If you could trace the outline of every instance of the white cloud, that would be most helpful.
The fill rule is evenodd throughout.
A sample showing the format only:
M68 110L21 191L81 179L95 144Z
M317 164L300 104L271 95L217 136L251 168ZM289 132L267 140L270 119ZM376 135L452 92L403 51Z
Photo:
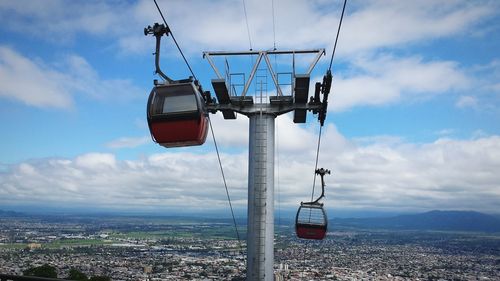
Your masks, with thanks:
M3 203L23 202L27 203L46 202L54 204L82 204L103 207L122 207L136 205L143 209L154 208L164 208L164 206L198 208L213 208L219 206L225 207L225 193L221 182L215 155L198 155L187 153L169 153L153 155L143 160L131 161L119 161L111 154L89 153L73 159L56 159L42 160L32 163L23 163L0 175L0 196ZM246 171L245 166L241 167L242 158L223 155L223 161L227 165L226 172L232 175L228 178L228 184L233 188L241 182L241 171ZM238 196L246 189L237 186Z
M116 168L116 160L113 154L93 153L87 153L89 154L82 155L77 157L74 162L77 167L99 171L109 168L113 169ZM69 162L64 162L67 163Z
M68 109L74 107L74 95L79 94L99 100L112 100L113 102L133 99L140 96L137 94L143 92L133 85L131 81L120 79L102 79L85 59L76 55L66 56L58 66L51 66L35 62L10 48L0 45L0 96L19 101L31 106L46 108L51 107ZM117 88L120 92L117 97Z
M106 146L113 149L128 148L134 148L145 144L152 140L150 136L144 136L142 137L122 137L112 141L106 144Z
M500 200L498 184L500 180L500 136L485 136L469 140L458 140L442 138L430 143L414 144L402 141L388 141L388 137L372 139L362 144L348 140L338 133L334 126L325 127L319 166L331 169L333 174L327 177L326 206L330 208L360 208L416 211L430 209L471 209L483 211L496 211ZM168 209L173 210L209 210L226 208L227 204L216 157L213 152L195 154L180 150L165 150L167 152L136 160L117 160L113 154L92 153L79 156L73 159L43 159L11 165L0 172L0 202L5 203L33 204L38 203L85 205L116 208L132 208L144 210ZM315 143L309 144L300 149L292 145L294 150L280 149L280 194L282 209L295 208L299 202L309 199L312 184L315 153ZM247 151L230 154L222 152L221 156L231 195L237 208L245 208L247 192ZM315 139L315 133L306 128L304 137ZM279 142L286 148L287 138L281 137ZM290 129L283 125L282 130Z
M26 104L39 107L48 107L67 108L72 106L73 102L69 92L59 82L59 74L56 72L38 65L30 60L9 48L4 46L0 46L0 96L21 101Z
M236 120L224 120L221 113L219 113L210 116L217 142L221 146L246 148L248 143L248 126L249 122L247 117L242 115L238 114ZM207 138L207 142L212 142L211 138L211 134L209 131Z
M355 1L348 4L339 47L340 54L353 54L358 52L388 47L397 47L403 44L452 36L465 32L472 32L475 27L494 13L498 7L497 3L489 1L477 1L472 4L466 0L446 1L419 1L403 2L391 0ZM150 43L141 34L142 28L161 19L152 1L142 0L134 2L70 1L54 0L26 5L19 1L11 0L0 3L0 14L9 29L41 37L56 42L67 41L81 33L85 33L100 37L107 36L118 39L118 47L125 52L146 52ZM212 1L194 0L184 1L158 1L174 33L185 50L192 54L199 55L203 50L214 49L249 49L246 26L242 2L230 0ZM275 1L275 23L277 45L280 49L331 47L334 40L342 3L338 1L317 1L295 0L293 1ZM273 47L272 12L270 1L260 0L246 3L251 36L254 49L268 49Z
M290 113L285 115L282 115L275 119L275 131L277 134L274 141L279 141L280 149L285 152L300 151L308 148L315 144L318 139L313 135L316 133L315 128L299 126L293 123ZM224 120L221 113L211 116L215 134L217 139L218 145L228 148L234 148L247 149L249 137L249 121L248 117L242 115L238 115L236 120ZM211 142L211 136L208 136L206 141Z
M397 102L402 99L413 100L425 99L435 95L457 90L465 89L471 82L463 71L454 62L446 61L424 61L421 57L399 58L388 56L361 58L353 61L352 68L345 74L335 77L331 87L333 92L331 108L336 111L341 111L358 105L382 105Z
M122 79L103 79L84 58L77 55L66 56L62 67L67 70L67 74L61 74L61 79L60 83L74 93L81 93L95 99L112 101L113 102L126 101L143 96L143 90L135 86L130 80Z
M62 0L49 0L41 2L34 2L29 5L18 1L11 1L7 0L0 3L0 14L4 20L5 26L12 30L39 37L56 42L62 42L66 43L74 38L77 33L82 32L94 35L99 35L110 34L122 28L122 20L126 18L130 18L129 5L118 2L86 1L82 2L74 1L69 2Z
M453 36L463 32L472 32L475 26L479 24L487 18L495 14L496 3L489 1L477 1L472 4L468 1L434 1L430 0L418 1L376 0L378 1L360 1L353 5L358 8L351 12L348 7L348 12L343 27L339 52L352 54L357 52L387 47L397 47L404 44Z
M480 209L493 211L500 200L498 189L498 179L495 173L500 164L496 158L500 148L500 138L496 136L482 138L474 140L464 140L440 139L432 143L418 145L407 143L402 143L394 145L380 144L374 144L339 153L326 152L327 157L326 162L330 162L334 175L330 184L333 191L329 198L339 206L345 207L362 205L374 208L391 206L395 208L415 208L419 209L436 208Z
M340 58L347 58L347 66L356 73L344 73L337 77L333 85L337 101L332 104L334 110L341 111L360 105L383 105L398 102L410 92L412 99L427 98L437 93L460 89L475 78L467 77L456 62L435 60L429 61L417 56L398 58L393 55L377 54L381 50L388 51L403 47L408 44L428 44L433 39L450 37L471 33L496 14L498 3L490 1L477 1L473 5L466 0L446 1L413 1L409 3L391 0L351 1L348 5L338 48ZM44 5L35 4L28 7L17 1L5 1L0 4L0 16L3 15L8 23L5 27L22 32L34 32L30 25L37 25L36 35L62 41L58 38L71 38L81 33L111 38L109 45L118 48L120 53L150 54L154 42L142 36L142 27L160 20L154 3L146 0L124 3L90 1L82 2L69 2L53 0ZM201 52L207 50L228 50L249 49L242 3L229 0L213 1L192 0L186 1L158 1L183 50L190 56L195 56L199 60ZM275 6L276 35L279 49L291 49L326 47L327 51L331 50L341 9L341 2L295 0L291 1L276 1ZM247 9L254 49L269 49L273 46L272 15L269 1L248 1ZM85 72L81 83L67 79L67 86L99 97L121 86L124 90L130 88L130 83L119 79L93 84L96 75L91 72ZM499 86L492 77L487 83L480 83L482 88L498 92ZM78 71L87 66L76 63L74 75L82 75ZM164 54L175 52L174 48L166 48Z
M389 146L393 146L401 144L405 140L400 137L393 136L389 135L377 135L379 136L360 137L353 139L353 141L361 145L366 145L377 144L381 145L382 144Z
M465 88L466 91L461 91L457 97L454 105L458 108L462 109L466 108L479 109L483 112L486 112L490 114L495 114L500 106L500 83L498 82L500 79L500 60L495 58L484 64L475 65L466 69L468 87Z
M473 5L466 1L420 1L404 2L389 0L383 1L359 1L348 4L345 20L343 24L339 49L340 54L354 54L359 52L389 47L397 47L407 43L413 43L426 39L432 39L452 36L462 32L470 31L483 20L494 13L495 4L490 2L477 2ZM174 30L183 35L182 39L188 49L198 46L213 49L248 49L248 40L242 3L227 1L208 2L204 1L171 1L159 3L168 13ZM275 1L276 40L279 48L306 48L327 47L330 51L337 29L341 8L341 1L315 1L297 0L295 1ZM273 45L271 2L267 1L247 1L247 11L252 41L254 49L270 49Z
M437 135L441 137L448 137L453 135L457 133L457 130L455 129L444 129L440 130L434 133Z
M478 103L477 98L476 98L472 96L460 96L456 102L455 105L460 108L465 108L469 107L474 108L478 106Z

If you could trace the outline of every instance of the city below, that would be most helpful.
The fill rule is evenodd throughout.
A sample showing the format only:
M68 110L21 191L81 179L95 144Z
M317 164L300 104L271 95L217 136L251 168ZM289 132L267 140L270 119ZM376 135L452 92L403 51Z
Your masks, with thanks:
M67 278L70 271L76 269L88 276L106 276L113 280L245 280L246 256L245 250L246 232L245 225L239 222L240 242L230 219L213 219L190 217L178 217L107 215L32 215L1 211L0 216L0 274L23 275L27 270L48 264L56 269L58 278ZM275 226L275 259L274 268L275 280L500 280L500 237L498 217L472 212L444 212L435 211L413 216L401 216L389 218L359 219L331 219L327 236L323 241L302 240L295 236L293 220L281 219Z

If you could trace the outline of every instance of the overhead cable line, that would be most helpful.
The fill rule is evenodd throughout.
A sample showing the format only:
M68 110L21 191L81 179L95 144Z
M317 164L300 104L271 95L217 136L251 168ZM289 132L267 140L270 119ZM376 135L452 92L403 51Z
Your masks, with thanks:
M213 128L210 117L208 117L211 133L214 143L218 160L225 189L231 212L233 222L238 242L240 253L244 256L242 249L242 246L240 237L232 205L229 193L221 160ZM184 60L192 75L195 80L197 80L196 76L193 71L180 47L167 23L165 18L156 0L153 0L168 30L170 30L170 34L173 40Z
M242 246L238 229L237 224L234 213L230 197L224 172L219 152L213 128L210 117L208 117L211 133L214 143L215 148L222 177L226 193L230 208L233 222L240 250L241 255L244 257L243 251L242 250Z
M192 75L195 80L198 80L192 69L180 47L171 30L168 24L167 23L165 18L156 0L154 0L154 2L157 8L159 13L163 20L167 28L170 32L170 34L181 55L185 63L189 69Z
M347 1L348 0L344 0L343 8L342 11L341 16L339 22L338 28L334 45L329 66L329 70L331 70L334 56L336 49L337 44L340 32L343 19L344 14Z
M322 126L320 126L318 138L317 145L316 157L315 164L315 171L318 169L318 164L321 141L322 131ZM316 178L317 174L315 172L314 176L313 183L313 187L311 197L311 201L312 203L313 199L315 187Z
M246 23L248 38L249 42L250 50L253 50L252 45L252 43L251 38L249 25L247 11L246 7L245 0L242 0L243 4L244 12Z
M343 18L345 11L347 0L344 0L341 16L340 18L336 36L332 53L331 57L328 71L326 76L330 76L330 83L331 81L331 71L333 60L335 53L338 40L342 24ZM315 164L315 171L317 170L319 158L321 140L323 123L321 123L318 138L318 139ZM317 174L315 173L314 175L312 192L311 197L311 201L313 200L315 187L316 178Z
M276 50L276 38L275 21L275 13L274 4L274 0L272 0L272 18L273 22L272 20L273 26L273 50Z

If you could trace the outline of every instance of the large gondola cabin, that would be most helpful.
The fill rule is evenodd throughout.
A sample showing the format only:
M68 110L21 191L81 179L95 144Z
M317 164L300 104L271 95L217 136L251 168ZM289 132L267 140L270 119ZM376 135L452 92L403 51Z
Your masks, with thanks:
M204 143L206 139L208 128L208 115L203 98L194 82L189 80L168 84L155 86L152 90L148 99L147 112L147 118L150 132L154 141L165 147L174 147L200 145Z

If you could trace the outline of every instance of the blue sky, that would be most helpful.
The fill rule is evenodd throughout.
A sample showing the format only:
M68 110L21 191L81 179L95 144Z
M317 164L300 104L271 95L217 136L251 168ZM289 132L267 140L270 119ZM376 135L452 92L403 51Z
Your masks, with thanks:
M53 206L119 210L172 212L176 210L203 211L227 210L227 204L211 138L201 147L166 149L154 144L149 137L145 115L145 104L154 78L154 38L143 36L143 28L161 20L152 1L8 1L0 1L0 95L0 208L46 205ZM462 209L497 212L500 201L500 19L498 1L353 1L348 4L333 68L334 79L319 165L332 169L325 203L333 217L337 210L405 212L435 209ZM195 0L181 1L168 0L159 2L174 33L204 88L213 92L209 81L216 76L202 55L203 51L228 50L249 50L249 42L242 1L230 0L207 1ZM325 48L327 53L316 66L312 81L319 81L327 68L343 0L275 0L275 37L278 50ZM293 209L310 194L318 125L311 114L306 125L294 125L289 114L277 118L277 132L280 208ZM246 209L248 122L242 115L234 122L215 114L213 121L231 194L239 211ZM252 49L269 50L274 45L272 1L246 0ZM190 75L170 38L163 38L161 67L175 80ZM251 71L249 60L231 61L234 71ZM278 71L290 71L290 60L288 56L277 61ZM310 58L297 58L297 71L304 70Z

